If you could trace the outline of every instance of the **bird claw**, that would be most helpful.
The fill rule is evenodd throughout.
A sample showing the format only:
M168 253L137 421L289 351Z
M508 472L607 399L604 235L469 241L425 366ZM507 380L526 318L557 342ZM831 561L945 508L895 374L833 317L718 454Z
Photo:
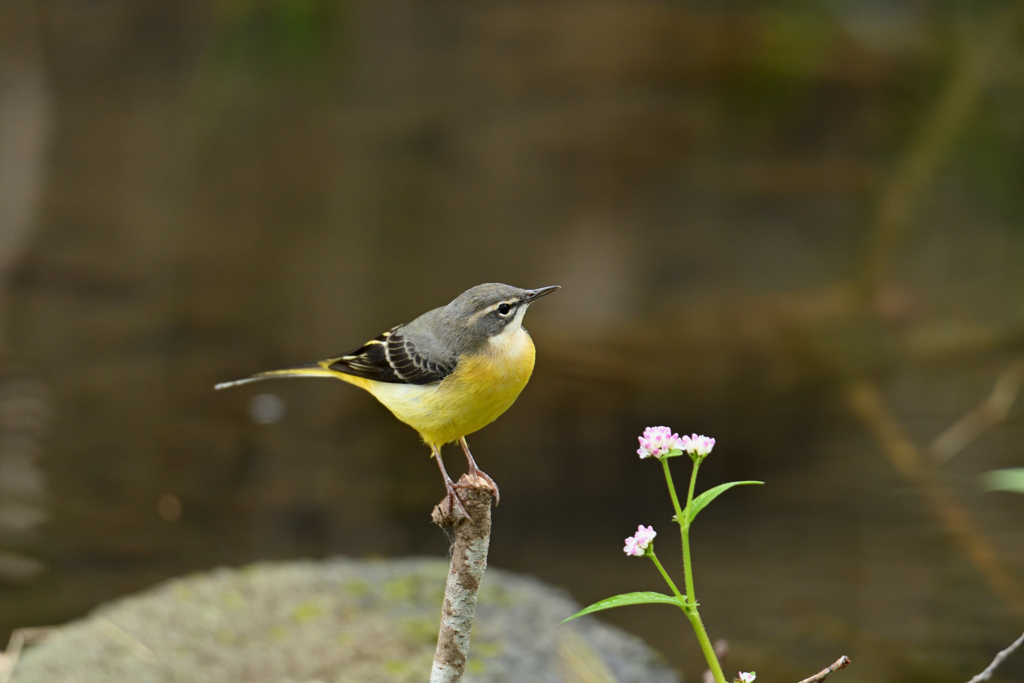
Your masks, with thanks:
M481 470L475 467L470 467L468 473L471 478L476 477L483 480L491 490L495 500L495 507L500 503L500 493L497 485L491 477ZM460 484L456 484L457 487L468 487L470 484L461 484L461 481Z
M462 501L455 490L460 485L453 483L449 478L446 483L449 512L449 515L454 505L458 508L471 524L473 520L466 509Z
M477 477L484 480L491 489L495 500L495 507L500 503L500 493L497 485L491 477L478 468L466 441L465 437L461 437L459 442L467 459L468 465L468 475L471 477Z

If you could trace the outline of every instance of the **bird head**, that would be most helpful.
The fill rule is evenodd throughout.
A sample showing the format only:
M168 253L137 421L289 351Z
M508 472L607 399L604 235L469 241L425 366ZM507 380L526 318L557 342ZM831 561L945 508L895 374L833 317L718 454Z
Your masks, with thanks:
M443 315L451 324L449 329L457 329L464 348L484 343L488 340L501 334L514 332L521 328L523 316L530 305L539 298L560 288L556 285L534 289L523 289L499 283L487 283L471 288L452 301L444 310Z

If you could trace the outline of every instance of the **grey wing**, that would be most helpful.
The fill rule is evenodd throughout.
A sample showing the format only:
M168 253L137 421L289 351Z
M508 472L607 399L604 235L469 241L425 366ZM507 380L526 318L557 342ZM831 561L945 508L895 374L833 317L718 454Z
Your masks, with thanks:
M398 326L349 353L320 363L329 369L382 382L416 384L428 384L442 380L454 370L456 359L429 353L425 345L421 348L402 333L404 326Z

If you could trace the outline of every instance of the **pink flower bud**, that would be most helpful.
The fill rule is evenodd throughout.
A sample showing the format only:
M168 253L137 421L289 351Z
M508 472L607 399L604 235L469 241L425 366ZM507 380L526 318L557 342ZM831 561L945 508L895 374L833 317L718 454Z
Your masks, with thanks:
M668 427L660 426L658 427L647 427L642 436L638 437L640 447L637 452L641 459L653 456L659 458L675 449L684 450L684 441Z

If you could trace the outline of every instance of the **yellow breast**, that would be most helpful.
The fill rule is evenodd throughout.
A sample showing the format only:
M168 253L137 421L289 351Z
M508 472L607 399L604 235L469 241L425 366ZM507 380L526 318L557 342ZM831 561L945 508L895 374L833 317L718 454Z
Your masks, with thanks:
M371 382L365 387L400 419L418 431L426 443L439 447L481 429L505 412L514 402L529 380L535 364L535 348L529 334L521 328L513 332L494 337L480 353L460 359L454 372L439 383L430 385L412 385Z

